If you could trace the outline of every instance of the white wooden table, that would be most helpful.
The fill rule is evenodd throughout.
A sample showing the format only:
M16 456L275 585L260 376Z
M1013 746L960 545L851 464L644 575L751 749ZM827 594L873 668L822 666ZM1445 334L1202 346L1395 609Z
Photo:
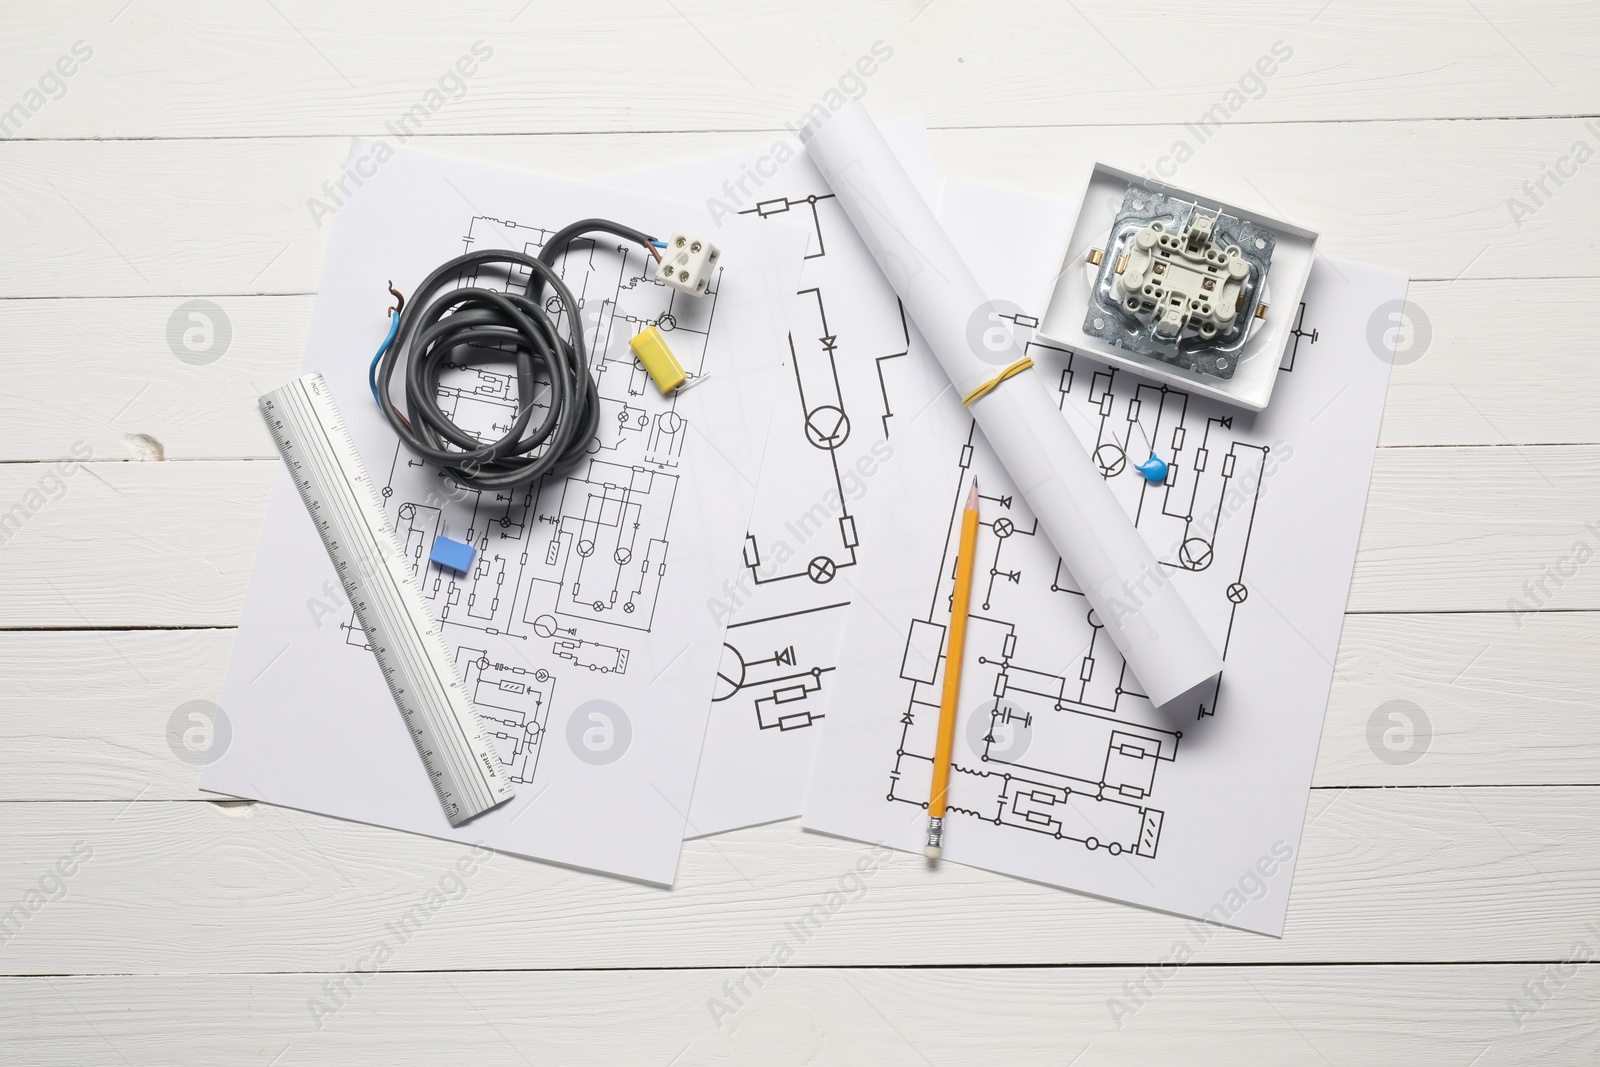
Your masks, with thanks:
M573 2L95 0L7 6L0 48L0 153L0 510L23 506L0 550L0 906L28 912L0 945L0 1062L24 1064L597 1063L1594 1064L1600 1056L1600 970L1568 962L1600 955L1600 567L1573 546L1600 547L1600 348L1595 341L1600 180L1600 12L1588 0L1237 0L1217 10L1187 2L888 0ZM877 116L924 115L943 172L1071 196L1091 159L1141 169L1189 143L1178 181L1319 229L1325 252L1407 271L1432 339L1394 373L1286 935L1280 941L1218 929L1183 968L1162 966L1195 932L1180 920L955 867L894 862L719 1030L706 1006L858 857L861 848L782 824L689 843L671 893L500 856L372 977L351 981L338 1012L316 1020L310 1006L456 858L460 847L257 804L210 801L165 741L176 708L218 696L276 459L253 401L298 368L328 231L307 206L338 173L350 135L386 136L477 40L493 50L462 91L417 122L413 146L579 178L758 141L796 119L880 39L894 55L864 84ZM168 340L169 319L193 297L220 305L231 331L220 359L188 363ZM1432 724L1400 764L1368 742L1368 720L1389 700L1411 700ZM1280 40L1293 55L1237 97L1228 92ZM58 484L48 463L78 448L94 458ZM1205 139L1191 125L1221 104L1225 120ZM1112 997L1139 1008L1114 1021Z

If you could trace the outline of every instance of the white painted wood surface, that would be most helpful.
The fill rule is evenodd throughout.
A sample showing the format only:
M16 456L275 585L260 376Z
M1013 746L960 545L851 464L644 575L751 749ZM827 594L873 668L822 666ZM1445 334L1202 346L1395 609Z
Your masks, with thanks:
M21 871L42 871L83 841L94 853L67 882L66 895L41 909L4 948L9 973L140 974L338 971L440 880L467 847L415 837L395 841L364 826L260 804L35 802L17 828L0 830L0 846ZM1203 962L1455 964L1474 961L1538 962L1563 956L1577 939L1600 945L1583 925L1600 920L1600 831L1587 787L1446 787L1319 789L1313 798L1283 939L1216 928L1199 956ZM801 832L788 822L686 843L676 888L668 891L502 857L482 865L462 894L409 941L394 967L406 970L739 967L754 964L868 852L865 845ZM799 966L1081 965L1154 963L1196 924L967 868L929 869L920 857L896 853L795 955Z
M16 1045L20 1062L120 1063L115 1050L128 1050L129 1062L303 1065L337 1063L433 1064L463 1061L490 1067L597 1062L772 1064L841 1063L915 1067L938 1064L1084 1065L1235 1063L1298 1067L1356 1064L1577 1064L1594 1046L1593 1018L1600 1008L1594 981L1572 980L1520 1027L1505 1004L1546 973L1541 966L1496 964L1468 968L1188 966L1156 988L1144 968L785 969L758 990L719 1030L711 1025L707 1001L742 975L735 969L622 972L390 973L355 990L341 1009L315 1026L309 1001L324 995L318 975L51 978L7 985L0 1022L28 1021ZM1117 1028L1106 1004L1131 1001L1123 986L1143 981L1154 994ZM252 1025L242 1025L237 1012L246 1005Z
M95 457L0 549L0 912L36 889L53 898L0 946L0 1060L9 1063L968 1063L1581 1064L1600 1058L1600 971L1571 962L1600 954L1600 564L1582 566L1532 615L1514 609L1600 516L1600 393L1595 332L1598 161L1547 179L1580 139L1600 153L1600 12L1581 0L1242 1L1196 21L1191 3L860 0L556 4L508 1L215 4L197 0L99 0L19 8L1 35L0 172L0 505L19 499L77 444ZM924 115L944 172L1071 196L1090 160L1154 166L1276 41L1294 53L1181 170L1179 180L1319 228L1327 252L1407 271L1433 337L1421 360L1395 369L1286 936L1277 942L1173 919L959 868L893 862L758 990L747 972L853 861L860 847L777 825L686 844L679 888L669 893L499 857L369 980L344 977L456 857L457 847L272 807L208 802L164 741L175 708L218 695L273 466L253 398L298 367L326 238L305 203L337 174L349 135L382 136L476 40L494 51L412 145L575 178L762 141L798 118L877 40L895 49L865 88L879 116ZM226 354L206 367L180 362L167 345L168 317L193 296L221 304L234 332ZM1388 700L1411 700L1432 723L1426 755L1405 767L1379 761L1368 744L1368 719ZM19 128L3 112L80 40L94 52ZM711 998L739 1009L715 1025Z

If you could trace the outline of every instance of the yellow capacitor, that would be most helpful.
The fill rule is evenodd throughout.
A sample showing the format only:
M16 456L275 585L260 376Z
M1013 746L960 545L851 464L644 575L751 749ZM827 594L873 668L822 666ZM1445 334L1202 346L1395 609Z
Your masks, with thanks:
M677 359L668 347L658 328L652 326L634 336L630 342L630 347L654 381L663 395L669 395L683 385L687 378L686 373Z

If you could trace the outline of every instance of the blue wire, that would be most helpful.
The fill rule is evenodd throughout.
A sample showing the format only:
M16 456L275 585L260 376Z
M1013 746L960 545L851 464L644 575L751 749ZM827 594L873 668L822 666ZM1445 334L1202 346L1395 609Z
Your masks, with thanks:
M400 317L399 313L392 313L390 326L386 337L380 346L369 367L369 385L374 400L381 412L384 408L379 398L376 380L376 372L380 361L394 341L397 333Z
M650 243L655 247L663 249L667 248L667 243L659 240L651 239Z

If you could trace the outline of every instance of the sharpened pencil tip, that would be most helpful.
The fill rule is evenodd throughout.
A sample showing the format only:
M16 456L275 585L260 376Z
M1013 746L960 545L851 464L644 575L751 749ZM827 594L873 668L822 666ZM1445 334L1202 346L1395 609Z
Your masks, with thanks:
M979 506L979 493L976 478L974 478L969 493L966 503L966 508L970 510L978 510Z

